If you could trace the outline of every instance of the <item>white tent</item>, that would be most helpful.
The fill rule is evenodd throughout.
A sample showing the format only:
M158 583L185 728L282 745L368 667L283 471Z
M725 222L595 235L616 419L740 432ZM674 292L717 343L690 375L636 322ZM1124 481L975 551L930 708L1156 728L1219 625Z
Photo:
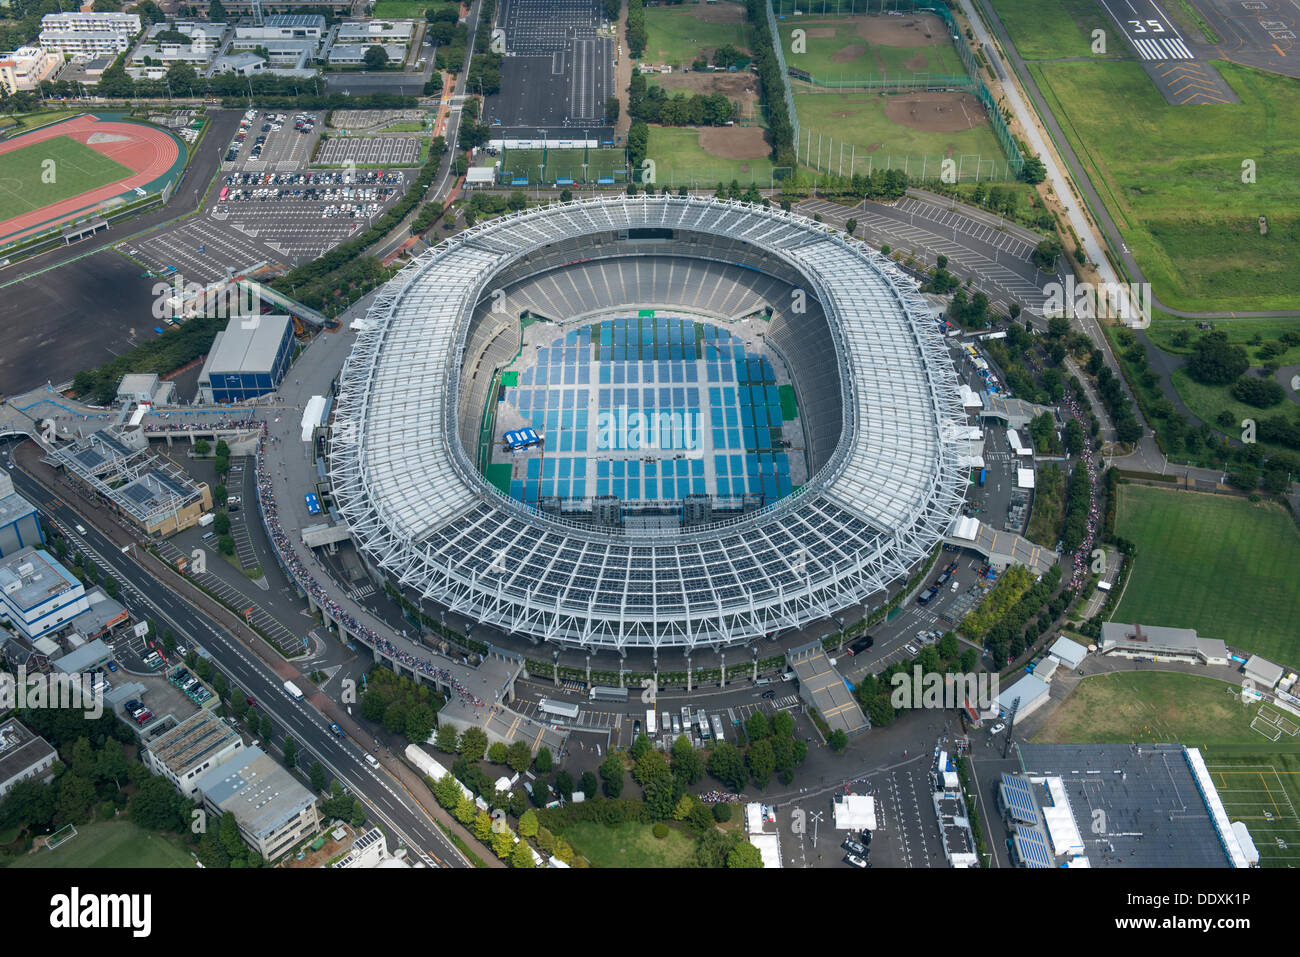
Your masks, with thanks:
M1035 487L1035 475L1033 469L1017 468L1017 487L1024 489L1031 489Z
M834 801L835 830L865 830L874 831L876 827L876 819L874 807L874 797L864 795L849 794L841 796Z

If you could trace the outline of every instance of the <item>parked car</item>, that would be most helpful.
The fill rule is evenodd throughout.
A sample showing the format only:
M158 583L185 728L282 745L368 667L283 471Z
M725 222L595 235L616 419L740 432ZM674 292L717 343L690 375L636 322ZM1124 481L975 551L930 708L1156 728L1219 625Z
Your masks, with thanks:
M997 735L1006 729L1005 723L999 722L990 729L990 735Z
M847 863L858 868L869 868L870 864L862 858L853 854L847 854L843 860Z

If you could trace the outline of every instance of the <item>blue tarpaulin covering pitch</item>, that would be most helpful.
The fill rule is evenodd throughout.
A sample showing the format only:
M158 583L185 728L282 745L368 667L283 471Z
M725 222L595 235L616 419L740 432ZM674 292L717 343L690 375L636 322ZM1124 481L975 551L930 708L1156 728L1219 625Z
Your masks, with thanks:
M504 439L507 450L512 452L532 447L541 443L541 438L534 428L526 428L526 429L504 432Z
M314 515L319 514L321 510L320 504L316 493L307 493L304 497L309 514Z

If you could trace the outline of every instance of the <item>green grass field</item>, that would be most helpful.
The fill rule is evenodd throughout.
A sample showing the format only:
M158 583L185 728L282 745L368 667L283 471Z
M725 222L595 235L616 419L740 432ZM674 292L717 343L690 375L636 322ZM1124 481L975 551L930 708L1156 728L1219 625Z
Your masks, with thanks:
M1244 319L1222 318L1213 320L1214 332L1224 332L1230 342L1243 347L1253 363L1263 363L1263 358L1255 355L1259 346L1251 341L1258 335L1264 342L1279 340L1283 333L1300 329L1300 318L1277 317ZM1194 342L1204 333L1192 323L1184 319L1154 320L1147 331L1148 337L1163 350L1174 354L1192 355ZM1300 346L1292 346L1272 359L1280 366L1300 363ZM1180 344L1175 342L1175 336L1185 332L1186 340Z
M12 868L98 868L195 867L194 862L178 837L144 830L124 818L78 826L78 835L53 851L44 850L25 856L8 866Z
M695 842L671 825L667 837L662 840L655 838L650 824L625 823L613 829L595 822L577 822L566 827L563 835L576 852L587 858L593 866L612 868L670 868L690 866L694 855Z
M1300 660L1300 582L1294 571L1300 564L1300 533L1281 506L1265 502L1254 504L1242 499L1127 485L1121 486L1116 534L1137 544L1137 555L1113 621L1196 629L1201 636L1222 639L1234 648L1259 654L1292 667Z
M1300 81L1221 61L1213 63L1241 99L1241 103L1190 107L1169 105L1137 62L1040 62L1029 65L1044 95L1159 299L1181 309L1237 311L1291 308L1300 297L1300 272L1292 268L1300 253L1300 180L1293 173L1300 165L1300 143L1292 133L1300 123ZM1243 161L1254 160L1256 182L1243 184ZM1259 235L1258 216L1268 216L1268 235ZM1049 10L1061 0L1044 0L1035 6Z
M1265 751L1256 754L1242 753L1228 754L1215 750L1205 755L1208 770L1230 820L1245 823L1257 848L1263 866L1294 867L1300 865L1300 776L1300 755Z
M732 3L715 5L667 6L650 7L645 10L647 45L640 58L641 62L672 65L676 68L688 68L701 54L711 61L713 51L721 46L730 45L746 53L747 24L743 23L711 23L699 18L717 7L732 7Z
M566 178L582 183L584 175L584 158L587 164L585 174L590 183L604 177L613 178L620 182L626 182L626 151L621 148L585 149L548 149L544 156L541 149L507 149L502 159L502 171L521 177L526 177L533 186L538 182L539 166L545 161L541 173L544 183L554 183L557 178Z
M807 153L812 165L816 165L818 134L823 134L824 150L820 167L837 173L841 167L838 143L844 142L843 170L847 176L851 157L855 172L864 172L872 168L906 168L910 174L937 176L942 159L948 155L958 161L960 175L974 177L977 166L982 170L980 178L985 179L1006 168L1005 156L985 118L970 129L952 133L926 132L896 123L885 114L889 95L860 92L838 93L796 93L794 99L803 138L799 150L801 163ZM835 154L830 154L829 136L836 140Z
M646 155L656 162L656 182L661 185L690 185L708 186L737 179L743 186L755 181L761 186L769 186L772 181L773 163L769 157L740 160L732 160L709 154L699 143L700 131L692 128L674 128L651 126Z
M1104 56L1108 58L1132 57L1131 52L1099 5L1093 0L991 0L993 6L1021 56L1027 60L1066 57L1083 57ZM1093 53L1092 48L1092 32L1095 28L1106 31L1107 48L1105 54Z
M1243 428L1240 423L1248 419L1257 421L1262 417L1282 416L1294 419L1298 414L1295 404L1285 401L1269 409L1260 409L1237 400L1231 395L1229 386L1205 385L1194 380L1183 367L1172 372L1171 379L1176 391L1191 411L1199 418L1213 427L1238 438ZM1232 415L1233 426L1226 428L1218 424L1217 417L1224 410ZM1267 451L1278 451L1287 448L1277 443L1260 441L1260 445Z
M131 170L66 136L56 137L0 155L0 221L4 221L133 175Z
M1082 680L1068 698L1053 712L1033 740L1037 743L1178 743L1190 746L1224 745L1273 746L1269 740L1249 726L1260 709L1259 703L1243 704L1230 683L1207 677L1175 672L1145 671L1124 671L1092 676Z
M378 0L370 15L375 18L406 18L423 19L428 8L431 4L422 0Z
M788 67L806 71L823 80L878 78L884 73L892 77L922 73L954 75L964 74L965 70L949 38L945 34L931 47L898 47L867 43L859 31L868 18L807 17L784 20L778 26ZM798 28L806 31L805 53L793 53L792 32ZM812 35L829 30L835 31L833 36Z

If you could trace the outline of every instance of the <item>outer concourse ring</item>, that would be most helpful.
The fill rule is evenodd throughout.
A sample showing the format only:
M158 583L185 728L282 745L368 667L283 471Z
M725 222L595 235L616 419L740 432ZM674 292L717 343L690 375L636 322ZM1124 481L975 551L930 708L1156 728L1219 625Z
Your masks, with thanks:
M942 338L913 282L871 248L803 217L762 206L714 199L620 196L544 206L481 223L419 256L379 292L341 374L330 445L330 475L336 501L360 551L400 588L509 634L590 650L693 649L747 642L813 623L853 604L882 601L943 538L960 507L965 486L955 428L964 422L955 371ZM594 262L617 265L615 275L640 275L632 258L652 255L697 264L720 277L758 275L797 285L817 307L804 314L777 302L769 337L807 355L794 373L801 407L835 408L839 413L808 482L790 496L728 521L651 532L604 528L540 513L488 486L466 452L463 436L483 408L494 350L518 343L518 314L504 322L493 304L535 274L555 275ZM648 290L613 288L595 292L593 302L635 307Z

